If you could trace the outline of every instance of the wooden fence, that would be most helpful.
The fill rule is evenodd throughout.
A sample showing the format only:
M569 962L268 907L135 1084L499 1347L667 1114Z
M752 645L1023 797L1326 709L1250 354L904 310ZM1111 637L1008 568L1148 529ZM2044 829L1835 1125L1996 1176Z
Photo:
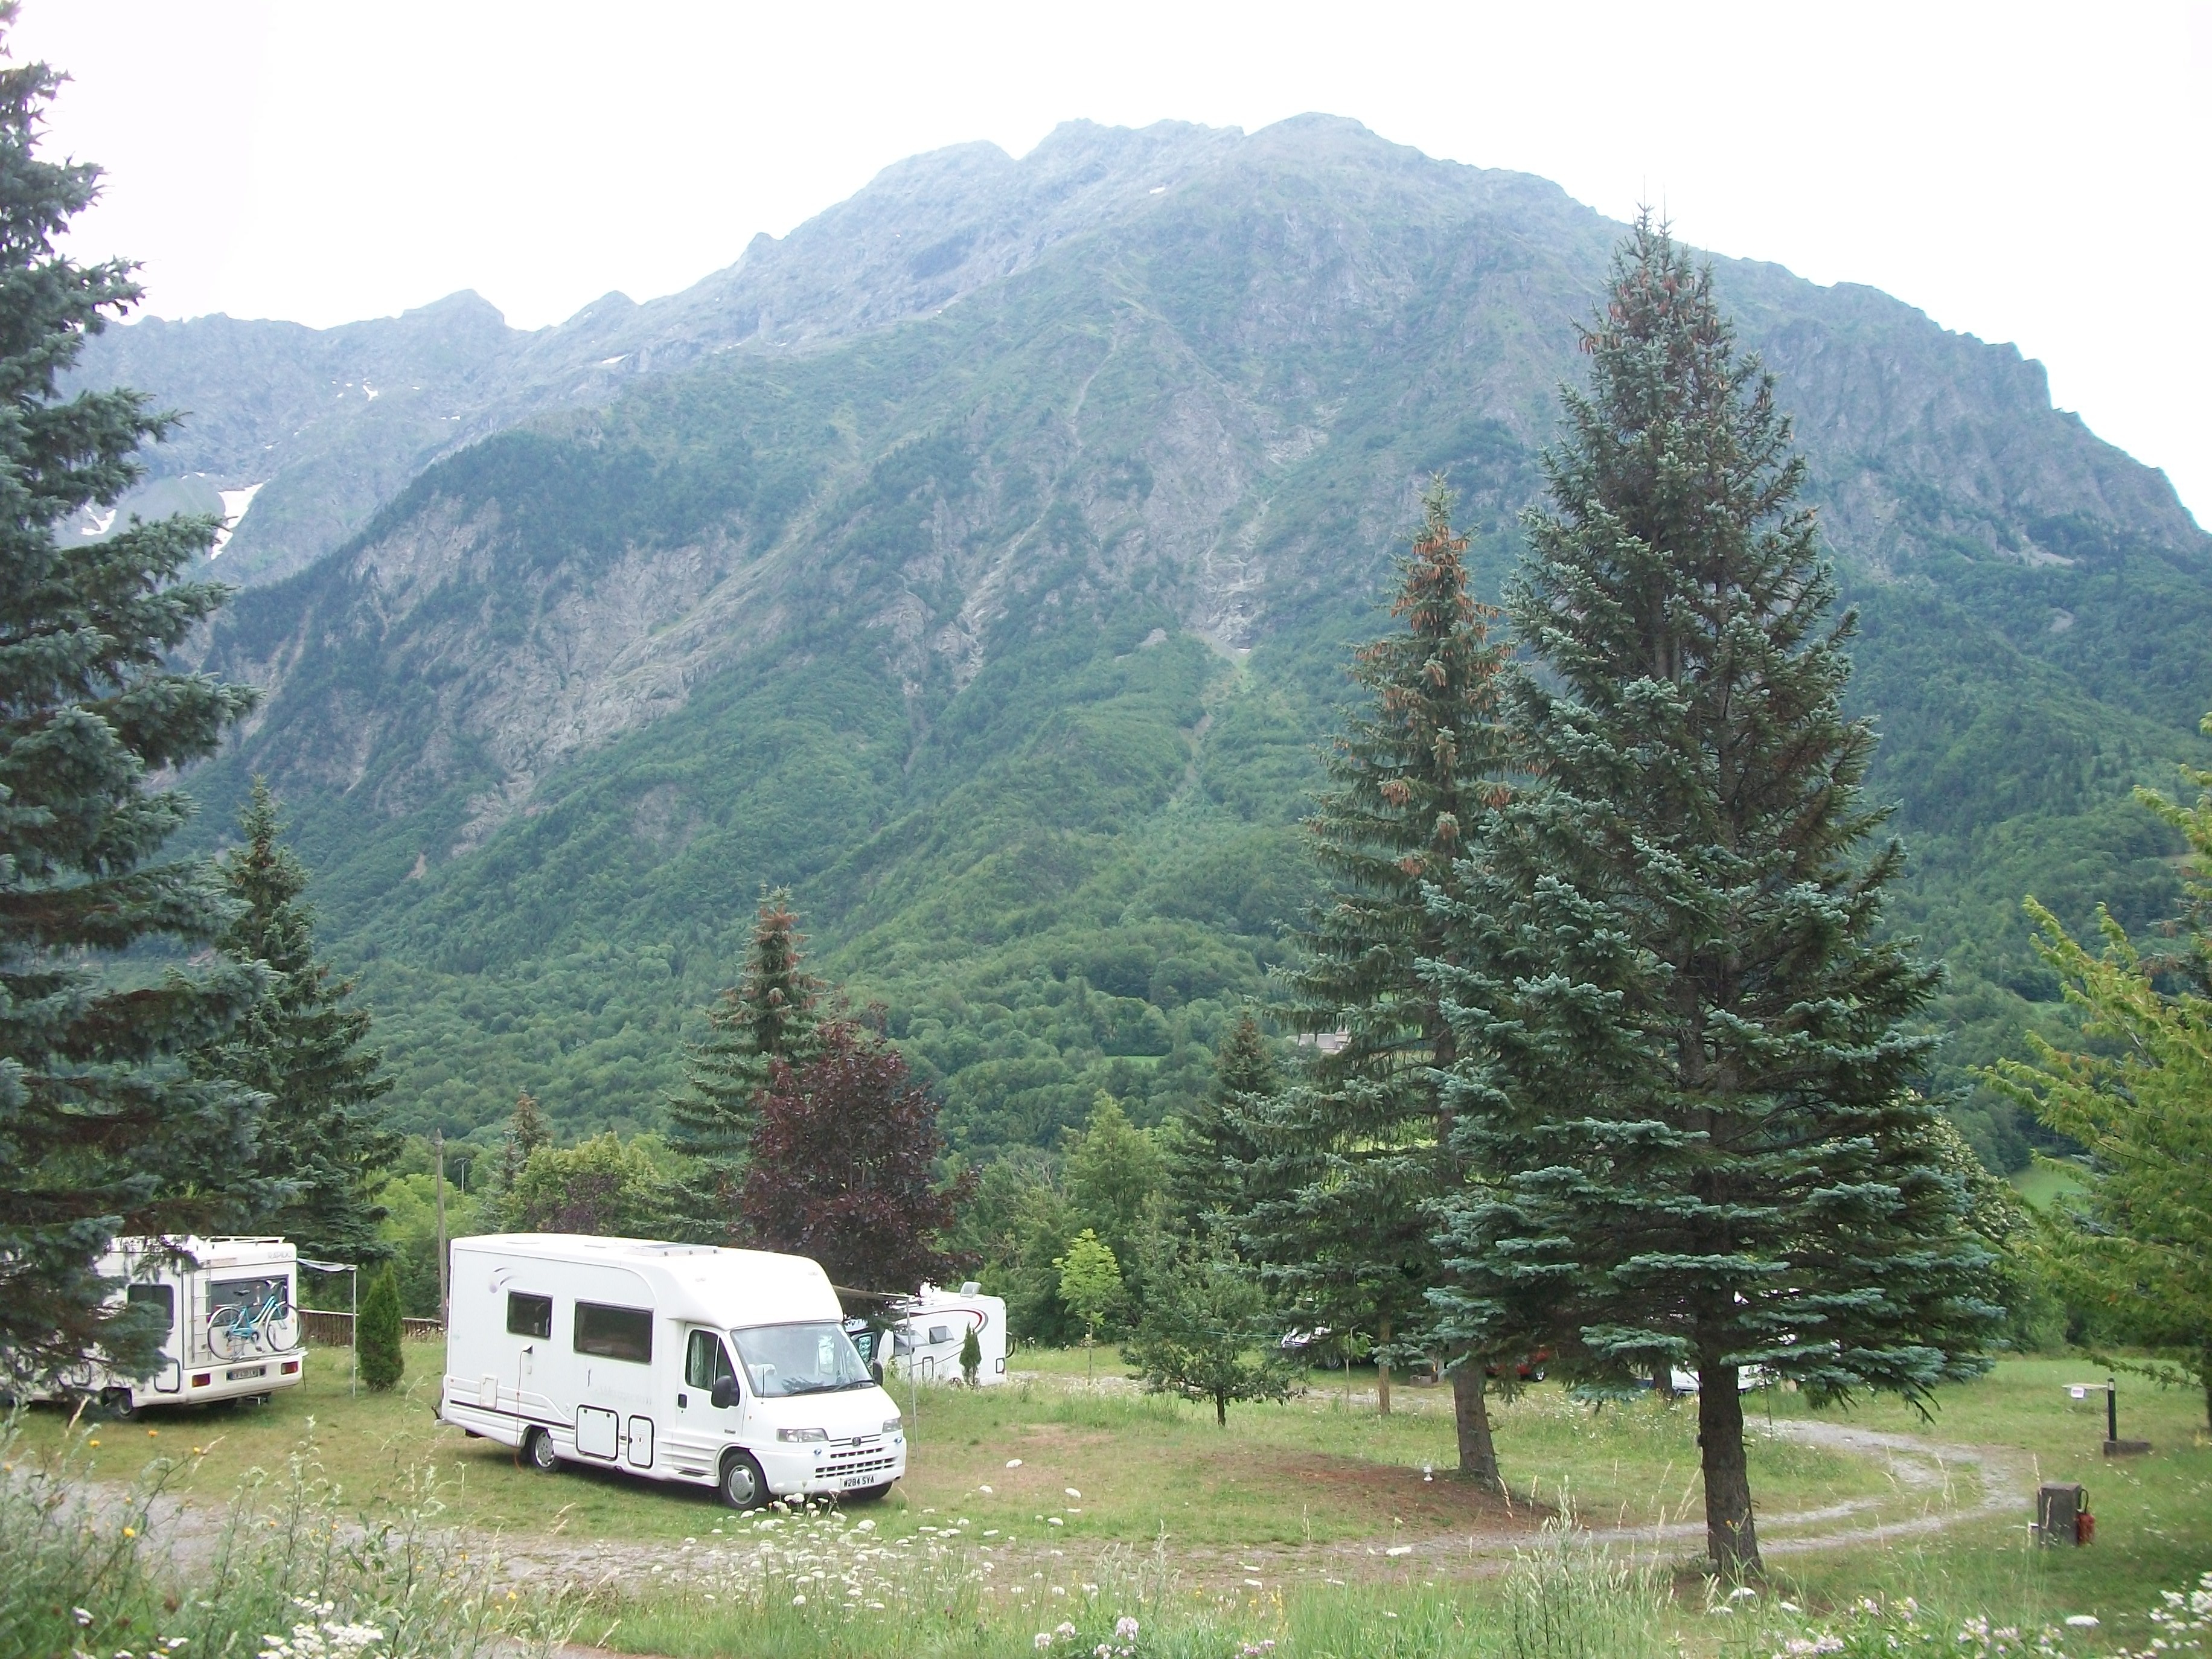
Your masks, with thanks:
M355 1316L344 1310L319 1310L301 1309L299 1313L302 1338L305 1342L336 1347L350 1347L352 1341L352 1325ZM428 1340L442 1335L442 1324L435 1318L405 1318L402 1320L404 1338L408 1340Z

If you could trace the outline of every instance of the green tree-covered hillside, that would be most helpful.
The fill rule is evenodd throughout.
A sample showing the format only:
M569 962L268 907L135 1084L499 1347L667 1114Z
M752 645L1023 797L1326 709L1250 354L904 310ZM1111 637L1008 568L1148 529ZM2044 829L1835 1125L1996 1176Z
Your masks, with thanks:
M1441 470L1457 493L1476 591L1494 599L1520 551L1516 528L1615 228L1539 181L1439 163L1316 117L1224 143L939 313L772 358L738 352L492 435L428 468L350 543L295 578L246 593L212 636L210 663L272 691L250 732L193 782L215 827L258 770L291 813L331 949L377 1009L401 1124L460 1133L497 1122L526 1088L564 1129L655 1125L716 992L736 979L762 884L790 887L823 971L885 1003L890 1031L945 1091L951 1140L969 1152L1049 1140L1105 1089L1145 1122L1204 1092L1212 1046L1264 979L1315 884L1298 827L1353 642L1382 631L1384 584L1417 521L1419 481ZM1937 1081L1960 1080L2057 1006L2016 907L2031 889L2073 926L2103 896L2134 927L2175 903L2166 833L2124 805L2127 787L2191 748L2211 671L2212 550L2163 482L2050 407L2039 369L1867 289L1815 288L1772 267L1721 261L1719 291L1778 373L1849 600L1863 612L1852 696L1883 733L1871 789L1895 801L1913 857L1895 911L1954 970L1934 1017L1956 1031ZM1959 1114L1985 1157L2016 1162L2026 1146L2010 1108L1977 1096Z

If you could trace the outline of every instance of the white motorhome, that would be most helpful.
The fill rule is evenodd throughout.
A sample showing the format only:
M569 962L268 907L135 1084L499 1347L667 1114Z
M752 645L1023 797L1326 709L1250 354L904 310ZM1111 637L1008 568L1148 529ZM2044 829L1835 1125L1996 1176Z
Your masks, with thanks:
M305 1356L296 1306L296 1249L282 1237L186 1237L173 1239L118 1237L99 1263L103 1277L126 1281L118 1301L155 1308L166 1325L155 1369L149 1376L136 1380L94 1365L62 1379L61 1395L93 1397L109 1416L127 1417L147 1405L199 1404L239 1398L263 1398L301 1382Z
M906 1444L897 1407L862 1362L842 1328L842 1308L822 1267L808 1259L769 1253L580 1235L514 1234L465 1237L452 1243L447 1358L438 1413L443 1421L514 1448L528 1465L550 1474L565 1462L618 1468L651 1478L713 1486L738 1509L793 1496L880 1497L905 1472Z
M1000 1297L981 1294L979 1284L970 1281L954 1292L924 1284L915 1298L902 1304L902 1317L893 1331L892 1352L900 1365L924 1381L962 1381L963 1376L958 1358L967 1332L975 1331L981 1358L976 1377L978 1386L997 1385L1006 1382L1007 1331L1006 1303Z

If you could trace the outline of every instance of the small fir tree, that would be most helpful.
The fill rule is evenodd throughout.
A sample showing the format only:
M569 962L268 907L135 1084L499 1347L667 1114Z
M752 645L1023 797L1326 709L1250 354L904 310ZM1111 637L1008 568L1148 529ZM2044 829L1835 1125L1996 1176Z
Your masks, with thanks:
M1311 1323L1376 1333L1379 1406L1388 1412L1389 1361L1429 1346L1427 1293L1440 1278L1432 1210L1459 1178L1450 1105L1437 1081L1455 1060L1457 1039L1421 966L1449 949L1442 923L1424 902L1425 890L1455 890L1468 839L1504 798L1511 749L1497 698L1503 651L1487 635L1492 611L1469 595L1464 538L1451 529L1449 494L1437 479L1423 496L1423 517L1392 611L1402 625L1357 652L1351 676L1367 696L1328 757L1328 781L1309 826L1316 858L1336 891L1314 915L1287 982L1286 1021L1311 1041L1305 1077L1272 1110L1265 1198L1255 1203L1244 1237L1279 1289ZM1460 1353L1454 1367L1455 1419L1463 1470L1487 1486L1498 1483L1480 1365Z
M697 1165L680 1199L696 1231L720 1242L733 1237L752 1135L776 1061L802 1066L816 1054L824 986L804 967L803 943L787 890L763 892L740 983L724 991L708 1016L709 1035L687 1055L685 1087L667 1101L672 1146Z
M281 842L276 802L258 778L240 820L244 842L218 864L224 885L239 908L217 938L218 949L234 962L264 963L270 973L264 993L234 1028L189 1056L195 1076L234 1081L265 1096L255 1155L256 1169L286 1194L276 1206L250 1218L249 1226L292 1239L304 1255L359 1264L383 1261L392 1252L377 1231L386 1212L374 1200L380 1172L397 1152L402 1139L386 1127L380 1102L393 1085L378 1052L364 1047L372 1022L367 1011L347 1004L354 986L314 957L313 912L301 899L309 877L296 856Z
M911 1291L925 1280L941 1279L954 1264L943 1243L970 1184L964 1177L941 1185L935 1175L943 1148L936 1097L914 1078L897 1048L848 1020L830 1020L813 1033L814 1057L799 1063L775 1058L753 1138L741 1199L747 1236L762 1247L809 1256L820 1262L836 1285L867 1291Z
M2160 994L2158 969L2212 961L2212 771L2182 769L2199 795L2186 806L2146 790L2137 795L2185 836L2192 854L2182 951L2146 960L2107 911L2098 912L2106 948L2094 956L2031 897L2027 905L2041 933L2038 949L2085 1016L2085 1036L2103 1040L2097 1048L2067 1051L2032 1034L2033 1062L1999 1061L1990 1080L2044 1121L2087 1148L2087 1164L2063 1167L2087 1182L2085 1192L2054 1202L2041 1230L2040 1253L2057 1287L2075 1304L2091 1310L2103 1334L2144 1351L2144 1357L2114 1356L2111 1361L2166 1380L2191 1379L2204 1396L2208 1429L2212 1427L2212 1003L2201 973L2184 971L2179 994Z
M1212 1086L1174 1120L1164 1147L1165 1183L1171 1212L1201 1237L1225 1229L1233 1237L1256 1195L1255 1182L1264 1146L1261 1121L1281 1085L1279 1067L1256 1019L1248 1012L1238 1018L1218 1049Z
M1083 1324L1087 1382L1091 1377L1091 1352L1097 1327L1121 1304L1123 1287L1120 1265L1112 1249L1087 1226L1070 1242L1064 1255L1054 1259L1061 1300Z
M958 1357L958 1363L964 1383L970 1388L977 1386L982 1358L981 1346L976 1328L970 1324L964 1331Z
M384 1392L395 1389L403 1378L404 1367L403 1343L404 1328L397 1274L389 1262L373 1278L358 1314L357 1356L362 1382L373 1391Z
M553 1143L553 1135L537 1100L526 1089L519 1093L502 1140L501 1159L495 1179L498 1194L512 1192L533 1152Z
M1236 1259L1179 1250L1149 1275L1151 1288L1135 1331L1121 1352L1149 1389L1214 1404L1218 1426L1225 1428L1227 1408L1232 1402L1287 1399L1296 1384L1297 1367L1280 1345L1280 1323L1258 1277Z
M1929 998L1937 975L1880 932L1882 890L1899 866L1896 846L1863 850L1882 816L1860 798L1873 732L1840 713L1852 618L1830 617L1834 592L1769 378L1736 348L1711 282L1647 216L1618 252L1601 313L1583 338L1593 366L1588 394L1565 392L1567 438L1546 459L1554 510L1527 515L1532 550L1508 609L1541 671L1512 676L1509 701L1530 778L1461 866L1461 886L1434 896L1454 938L1434 969L1464 1037L1451 1091L1469 1183L1455 1191L1446 1231L1453 1279L1443 1297L1463 1338L1506 1343L1546 1329L1583 1379L1621 1387L1674 1364L1697 1371L1708 1549L1724 1575L1759 1570L1737 1379L1752 1364L1796 1381L1818 1401L1878 1388L1921 1402L1942 1382L1977 1374L1999 1312L1984 1297L1990 1253L1970 1226L1970 1197L1934 1131L1933 1108L1909 1087L1929 1046L1903 1024Z
M88 507L112 507L142 471L134 453L171 425L134 391L60 391L86 340L141 297L127 264L79 264L61 252L70 221L95 198L98 168L41 159L38 132L60 78L43 64L0 67L0 1387L52 1376L93 1358L131 1376L150 1370L161 1332L145 1310L131 1310L96 1265L116 1235L170 1235L233 1227L272 1198L253 1161L254 1097L234 1083L190 1077L179 1057L224 1032L261 992L258 969L221 958L204 969L162 963L212 940L222 921L222 900L204 863L161 860L190 803L165 781L206 754L253 702L250 691L171 668L172 655L224 601L226 589L183 578L212 544L213 518L131 520L101 542L63 549L56 528ZM0 58L16 9L0 3Z

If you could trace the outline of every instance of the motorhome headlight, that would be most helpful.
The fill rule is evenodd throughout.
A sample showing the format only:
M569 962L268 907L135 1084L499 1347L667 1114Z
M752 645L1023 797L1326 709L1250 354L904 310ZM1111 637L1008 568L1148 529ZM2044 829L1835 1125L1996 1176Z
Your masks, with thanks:
M825 1430L818 1427L785 1428L776 1430L776 1437L781 1443L825 1443L829 1437Z

